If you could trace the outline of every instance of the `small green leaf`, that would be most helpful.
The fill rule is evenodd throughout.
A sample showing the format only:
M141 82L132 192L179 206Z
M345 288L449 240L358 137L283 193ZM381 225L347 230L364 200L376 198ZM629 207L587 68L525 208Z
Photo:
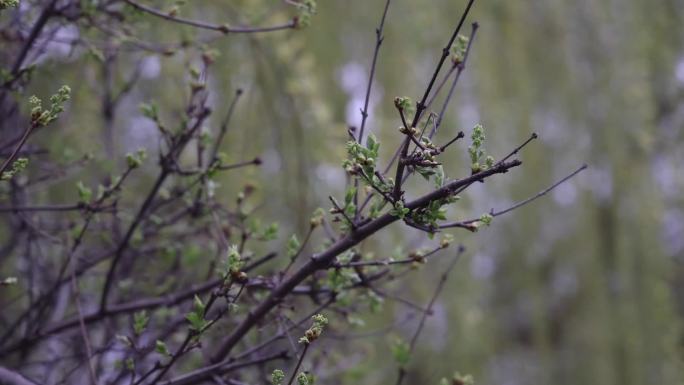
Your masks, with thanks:
M315 0L301 0L295 4L299 12L295 20L295 28L304 28L310 25L312 17L317 13L317 4Z
M345 195L345 204L348 205L351 203L352 203L354 195L356 194L356 188L352 187L349 189L348 189Z
M237 245L231 245L228 250L228 254L226 266L225 271L222 272L223 277L226 278L233 274L239 273L244 263L238 249Z
M191 327L191 329L197 332L201 332L205 327L207 323L202 316L195 311L191 312L186 315L186 320L190 323Z
M272 223L264 230L260 237L261 240L268 241L273 240L277 238L278 230L279 227L277 223Z
M156 340L155 347L156 352L162 355L167 356L171 356L171 355L166 345L163 341L159 340Z
M444 185L445 175L442 165L440 165L436 167L435 177L434 179L435 187L438 188L442 187Z
M402 110L407 111L413 106L413 101L408 97L395 97L394 102L395 107Z
M480 216L480 222L487 226L490 226L492 222L493 218L494 217L490 214L485 213Z
M376 314L382 311L383 306L384 302L384 299L378 295L373 291L369 291L367 295L368 296L369 304L370 309L372 313Z
M399 218L400 219L404 219L406 215L410 212L410 209L404 207L403 202L399 201L400 202L397 202L392 210L390 210L390 214L395 216Z
M452 384L465 385L474 385L474 380L472 376L470 375L462 375L458 372L457 372L453 375L452 380Z
M158 112L156 104L153 102L148 103L144 103L140 104L140 110L143 115L148 118L152 120L157 121L158 119Z
M92 197L92 189L84 185L83 181L79 181L78 183L77 181L77 188L80 202L87 203L91 201Z
M194 298L193 304L195 311L199 314L203 315L205 311L206 306L198 295L195 295Z
M149 322L149 317L146 311L142 309L142 311L134 313L134 326L133 324L135 334L138 335L142 334L146 328Z
M406 342L399 338L396 338L393 342L391 346L391 351L394 358L398 365L404 368L408 363L410 359L410 346Z
M323 222L325 214L325 212L322 208L318 207L314 212L312 217L311 218L310 223L312 227L316 227L321 225Z
M296 256L300 249L301 245L296 235L293 234L290 238L287 243L287 254L288 258L292 259Z

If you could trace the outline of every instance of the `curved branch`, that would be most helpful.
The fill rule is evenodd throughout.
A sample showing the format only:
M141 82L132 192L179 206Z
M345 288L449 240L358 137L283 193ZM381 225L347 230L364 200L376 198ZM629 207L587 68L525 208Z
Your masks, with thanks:
M292 20L285 24L266 27L231 27L226 24L221 25L194 20L176 17L147 6L138 3L131 0L123 0L129 5L141 11L165 20L198 28L216 31L224 34L235 33L253 33L270 32L295 28L296 24L294 20Z

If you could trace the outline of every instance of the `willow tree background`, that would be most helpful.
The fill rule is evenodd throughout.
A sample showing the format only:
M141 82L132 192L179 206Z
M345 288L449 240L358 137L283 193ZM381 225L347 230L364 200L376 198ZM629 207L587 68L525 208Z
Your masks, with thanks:
M680 0L558 1L517 2L496 0L479 2L470 17L481 25L464 73L439 131L445 139L480 122L488 129L488 151L500 155L534 131L541 137L520 156L526 165L522 177L489 181L487 190L477 185L457 210L467 216L505 207L535 193L580 163L588 163L589 171L512 215L495 219L493 225L473 235L454 232L469 250L456 267L428 322L421 341L411 359L407 383L433 383L454 369L473 374L479 384L677 384L682 382L684 217L683 176L677 170L684 160L684 2ZM33 62L39 63L26 94L47 95L66 83L73 89L68 114L34 140L70 162L88 153L95 155L89 167L44 192L46 202L73 201L75 182L120 168L116 160L141 145L156 153L156 128L139 113L138 104L152 100L160 106L183 106L187 65L193 58L170 52L179 41L203 41L219 53L211 69L211 104L220 120L238 88L244 91L222 149L234 163L259 156L263 165L219 178L218 194L234 197L246 182L255 183L261 218L282 223L280 242L285 248L286 234L305 233L312 210L324 205L332 191L343 194L346 178L340 166L349 125L359 126L377 26L385 1L321 1L309 28L258 35L219 34L183 27L150 17L144 33L160 52L112 49L129 42L120 34L86 36L74 28L55 29L55 38ZM399 143L393 97L412 89L417 100L445 42L464 6L464 1L394 1L389 9L366 128L382 140L384 152ZM385 384L397 369L388 357L394 337L409 338L417 320L406 321L405 305L387 300L384 313L364 318L365 325L347 334L329 354L345 354L349 366L325 375L331 383ZM289 20L282 2L272 0L227 1L195 0L179 7L180 16L257 25L264 20ZM395 227L363 246L370 251L420 247L427 241L420 231ZM415 303L427 303L443 268L434 264L417 273L400 292ZM136 76L131 99L109 111L104 101L111 89L119 89ZM464 150L445 154L452 163L469 165ZM94 39L88 50L69 43L79 37ZM350 336L357 336L355 351L343 347ZM153 182L138 178L140 191ZM369 333L391 325L391 333ZM18 22L16 28L26 33L29 25ZM161 9L173 2L150 2ZM11 299L0 290L1 304ZM0 17L6 20L13 15L5 10Z

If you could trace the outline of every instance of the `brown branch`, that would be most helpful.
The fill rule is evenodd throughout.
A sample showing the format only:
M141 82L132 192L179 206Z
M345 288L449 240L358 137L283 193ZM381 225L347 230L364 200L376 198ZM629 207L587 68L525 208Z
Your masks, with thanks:
M82 320L86 324L96 323L111 317L124 314L130 314L142 310L149 310L161 307L171 307L193 298L195 295L205 293L221 285L223 281L220 277L202 284L193 286L168 295L158 296L137 300L121 304L111 305L103 313L99 310L83 315ZM44 331L21 340L9 347L0 351L0 356L14 351L19 348L31 345L47 337L78 326L82 317L76 317L58 323L48 328ZM277 253L270 253L244 266L243 271L248 272L276 257Z
M237 89L234 97L229 106L226 116L221 124L219 134L216 139L214 146L211 152L210 161L214 161L217 160L217 156L224 137L227 131L236 106L240 98L243 93L243 89Z
M22 65L35 41L39 36L42 30L45 26L50 17L54 15L54 7L58 0L51 0L46 6L41 14L32 27L31 31L13 65L11 71L12 75L16 76L20 71ZM11 81L5 83L4 85L11 84Z
M359 136L357 140L360 144L363 144L365 126L368 115L368 109L372 86L376 70L377 60L381 46L384 40L383 31L387 14L391 0L387 0L384 8L379 27L375 29L376 37L376 42L368 82L367 84L363 110L361 111L362 119Z
M505 214L530 203L546 194L575 176L576 175L589 167L585 164L552 185L536 194L505 209L498 211L491 210L489 214L493 217L496 217ZM455 227L464 228L471 231L477 230L476 222L481 222L480 217L468 220L449 223L439 226L439 228L453 228Z
M379 27L375 29L376 35L376 42L368 81L366 91L363 110L361 110L362 119L360 131L358 139L353 139L359 142L358 143L363 145L365 127L368 115L368 109L372 86L375 75L378 56L382 44L384 40L383 31L387 13L388 11L391 0L387 0L384 8ZM356 190L354 194L355 214L354 219L358 221L358 217L362 210L359 208L358 199L359 193L358 188L359 184L357 179L354 183ZM349 135L353 137L353 133L351 131Z
M474 2L474 0L469 0L465 10L461 16L459 22L446 46L443 48L442 55L434 72L427 88L420 102L417 103L416 112L411 126L413 127L417 125L426 106L426 101L429 95L441 69L444 63L449 55L451 46L457 37Z
M161 18L165 20L198 28L216 31L224 34L235 33L256 33L277 31L296 28L296 22L293 20L285 24L266 27L231 27L227 24L221 25L177 17L138 3L131 0L123 0L132 7L149 14Z
M432 309L439 295L442 291L450 273L453 269L465 250L464 246L459 246L458 252L447 268L441 276L433 295L426 309L423 313L418 326L409 344L409 355L414 351L417 340L424 327L427 317L432 314ZM406 372L404 368L400 366L399 373L396 385L401 385Z
M84 320L83 312L80 301L80 292L74 269L72 268L71 278L72 288L74 295L74 300L77 309L80 329L80 331L85 347L87 357L86 358L88 371L92 385L97 385L97 380L92 362L92 348Z
M212 357L212 362L217 362L226 357L239 341L267 314L300 283L318 270L326 268L333 261L335 257L348 250L379 230L398 220L399 218L390 214L386 214L356 229L321 253L314 256L295 273L276 287L266 299L256 306L220 345L219 349ZM453 181L438 189L406 204L407 208L414 209L426 206L432 201L445 198L461 187L497 174L506 172L510 169L523 164L518 159L497 166L463 179Z
M0 207L0 212L53 212L76 211L81 210L86 207L80 204L76 204L74 205L51 205L29 206L16 206Z
M307 352L309 347L309 343L306 343L300 356L292 372L289 380L287 384L288 385L292 385L297 375L297 372L299 369Z
M461 63L456 64L457 71L446 98L445 99L435 124L432 129L428 138L432 139L439 127L440 127L448 105L452 98L457 84L463 71L464 71L477 31L480 25L476 22L472 24L472 31Z
M12 165L17 155L26 142L28 138L35 128L37 128L37 123L32 123L24 132L18 143L10 155L0 167L0 176Z
M285 350L279 352L261 357L248 361L236 363L219 363L202 368L178 377L166 382L162 383L162 385L188 385L201 383L205 379L210 378L214 375L223 375L230 372L247 367L256 365L275 360L288 358L287 351Z

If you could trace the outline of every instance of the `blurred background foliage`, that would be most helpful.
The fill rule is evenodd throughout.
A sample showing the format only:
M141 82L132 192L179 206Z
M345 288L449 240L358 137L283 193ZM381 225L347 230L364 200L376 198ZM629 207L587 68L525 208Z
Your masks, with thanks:
M530 196L585 162L589 170L540 201L503 217L475 235L455 231L456 239L468 248L437 305L410 365L407 383L430 384L455 370L473 374L479 384L682 384L684 298L684 174L678 170L684 162L684 0L552 0L524 2L491 0L476 2L470 20L481 23L470 59L437 138L439 144L480 122L487 128L487 152L501 157L535 131L541 137L520 155L524 167L471 190L450 214L454 218L468 218ZM214 133L224 116L237 88L245 89L222 150L235 162L261 156L263 167L244 169L220 176L217 194L230 203L246 182L257 185L258 216L265 222L280 221L282 245L293 232L303 234L313 209L327 206L327 195L342 196L346 180L341 166L348 125L358 125L377 27L384 0L322 0L310 28L264 35L215 35L147 17L132 34L152 44L205 41L220 54L210 73ZM123 49L110 58L108 48L132 44L130 39L68 27L57 31L64 43L50 43L27 94L48 95L64 83L73 88L73 99L65 116L34 139L69 161L90 152L96 157L88 166L48 189L32 192L36 202L75 202L74 182L122 168L124 154L144 145L153 155L157 148L156 128L138 110L139 103L154 101L171 127L187 97L187 65L198 61L201 54L159 54ZM423 1L394 0L389 11L367 126L382 140L382 157L388 160L400 138L393 97L406 95L418 99L466 1L441 0ZM329 356L340 358L340 371L318 374L332 383L380 384L394 378L396 367L389 358L391 336L410 336L416 324L403 322L407 308L388 302L384 312L368 318L351 345L330 345ZM206 20L261 25L291 17L291 8L276 0L194 0L181 7L179 15ZM388 256L398 248L412 250L429 242L419 231L395 226L363 245L365 251ZM446 260L442 258L416 273L396 291L418 303L427 303ZM139 68L140 82L109 119L100 101L108 86L119 87ZM465 143L451 148L445 168L448 176L458 177L469 173ZM67 41L78 35L95 41L90 52L71 49ZM363 332L394 323L391 335L364 336ZM152 182L150 178L136 177L140 191ZM136 189L125 192L135 200Z

